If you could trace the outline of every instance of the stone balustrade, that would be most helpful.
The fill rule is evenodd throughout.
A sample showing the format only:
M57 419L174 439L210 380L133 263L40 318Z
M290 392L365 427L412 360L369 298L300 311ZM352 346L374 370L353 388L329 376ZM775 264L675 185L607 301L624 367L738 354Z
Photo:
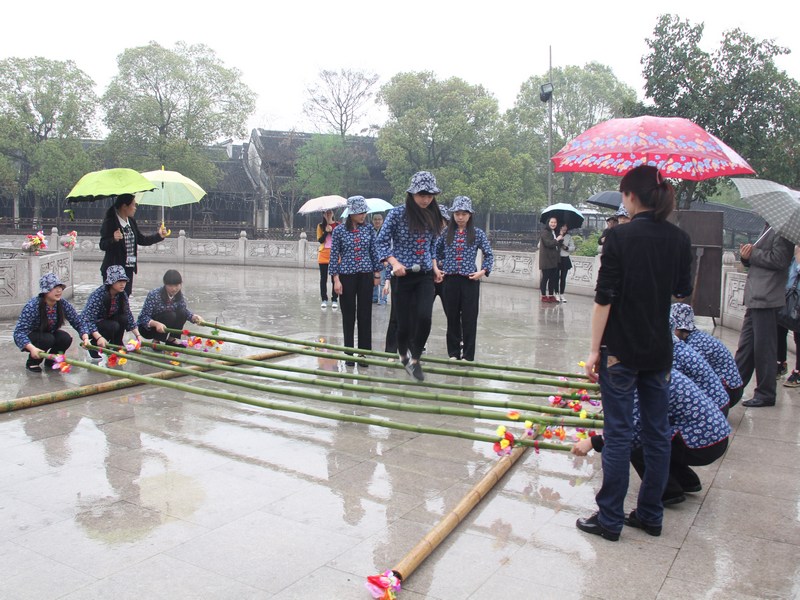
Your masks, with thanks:
M237 239L189 239L182 229L178 234L152 246L139 248L140 261L171 265L194 264L283 267L317 269L318 243L302 234L299 240L249 240L243 230ZM100 262L104 254L99 247L99 237L80 237L74 249L42 253L38 256L26 254L20 248L24 236L0 236L0 253L7 253L0 261L0 318L15 318L26 301L38 291L38 279L44 272L55 271L68 285L66 298L72 296L72 260ZM484 280L487 285L513 285L538 289L539 282L538 255L534 252L495 250L495 267L490 277ZM723 256L721 312L721 325L739 330L744 314L743 293L746 274L738 271L733 254L727 253ZM599 261L598 257L572 256L573 267L567 279L568 294L593 296ZM60 248L61 238L54 227L50 235L49 248Z

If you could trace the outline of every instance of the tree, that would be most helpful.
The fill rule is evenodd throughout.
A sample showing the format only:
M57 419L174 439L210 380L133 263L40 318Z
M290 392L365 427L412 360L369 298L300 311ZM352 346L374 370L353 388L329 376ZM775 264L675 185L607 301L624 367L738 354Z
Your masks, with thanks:
M551 74L554 91L551 100L552 104L553 120L551 147L553 155L570 140L600 122L623 115L626 106L636 100L634 90L617 79L609 67L596 63L589 63L583 67L575 66L554 69ZM546 154L549 131L548 106L540 100L540 86L549 80L547 76L530 77L522 84L514 107L506 114L508 145L518 153L526 153L535 165L535 182L529 177L526 190L546 190L547 171L551 166L550 158ZM576 203L584 200L596 192L614 186L603 176L568 173L557 173L552 175L553 201ZM546 200L537 195L534 200L536 206L545 206Z
M313 122L324 125L343 138L347 135L350 131L365 115L365 107L373 96L373 89L380 78L377 74L343 69L338 72L323 69L319 74L319 82L306 89L308 98L304 106L304 112Z
M204 148L219 138L244 137L247 117L254 111L255 95L241 80L241 74L237 69L226 67L209 47L201 44L191 46L181 41L171 50L152 42L146 46L126 49L117 59L119 72L111 81L102 99L106 114L105 121L110 131L106 155L114 164L129 166L138 170L154 170L164 165L171 170L178 170L178 164L187 169L183 174L197 181L206 180L206 185L213 185L217 178L207 174L215 172Z
M699 48L703 33L703 24L694 25L673 15L661 15L651 37L647 41L650 51L642 60L646 97L653 101L653 106L640 106L637 112L665 116L680 116L695 122L730 146L745 158L762 178L775 180L790 186L800 185L800 159L797 149L800 138L800 103L798 83L776 67L774 59L789 52L769 40L759 41L738 29L726 32L718 49L710 55ZM716 179L701 183L682 181L677 188L680 208L688 208L692 200L705 198L716 191Z
M97 107L97 98L93 89L95 82L71 61L56 61L37 57L33 58L11 58L0 61L0 179L0 183L6 193L14 194L17 205L22 194L31 194L34 198L34 227L38 226L41 218L41 198L49 196L65 194L90 167L90 160L77 140L91 133Z
M364 157L355 139L344 139L337 135L313 135L298 151L298 158L296 164L296 174L303 194L312 197L335 194L347 197L356 193L363 188L360 184L368 175Z
M511 181L517 179L507 175L507 169L517 163L511 162L500 164L497 160L501 147L498 142L501 123L496 99L482 86L471 85L456 77L439 82L431 72L400 73L381 89L378 100L388 108L390 118L380 130L377 143L379 156L387 163L386 175L396 192L398 199L403 197L411 175L418 170L432 170L449 198L469 190L475 206L487 206L495 202L497 208L509 197L506 192ZM494 172L482 171L490 165L494 168Z

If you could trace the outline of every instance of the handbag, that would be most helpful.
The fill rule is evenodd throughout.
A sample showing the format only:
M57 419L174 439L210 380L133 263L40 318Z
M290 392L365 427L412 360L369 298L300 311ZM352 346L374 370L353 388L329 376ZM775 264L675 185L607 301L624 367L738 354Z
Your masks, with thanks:
M778 310L777 319L779 324L789 330L796 332L800 331L800 292L797 287L800 280L800 271L795 277L792 285L786 292L784 305Z

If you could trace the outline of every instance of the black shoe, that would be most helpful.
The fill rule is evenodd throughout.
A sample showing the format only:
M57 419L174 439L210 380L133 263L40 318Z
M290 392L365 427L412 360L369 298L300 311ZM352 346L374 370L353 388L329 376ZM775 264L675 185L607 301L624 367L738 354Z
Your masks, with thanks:
M686 499L685 495L682 493L679 495L662 498L662 505L667 506L678 504L684 502Z
M651 536L657 537L661 535L662 529L662 525L650 525L646 524L639 519L635 509L629 515L624 518L624 525L640 529L641 529Z
M345 366L349 367L353 367L355 366L355 362L353 361L345 361Z
M415 362L410 362L404 366L406 370L412 377L418 381L424 381L424 377L421 365L418 360Z
M785 362L778 362L777 364L776 379L779 379L788 372L787 363Z
M598 520L598 513L596 513L591 516L586 518L579 518L576 522L576 527L580 530L591 534L598 535L607 540L612 541L618 541L621 534L610 531L601 525Z
M775 401L766 401L762 399L758 398L753 398L742 402L742 406L749 407L770 407L775 405Z
M44 369L48 371L52 370L55 363L55 361L50 359L46 359L44 362Z
M697 493L701 491L702 491L702 485L699 483L695 485L686 486L682 486L682 491L685 493Z
M400 361L403 366L403 367L407 367L408 363L409 365L410 358L407 352L405 355L399 355Z
M783 384L783 386L788 387L796 387L800 386L800 371L793 370L791 374Z
M36 373L41 373L42 371L41 364L41 360L35 361L30 358L28 358L25 366L28 371Z

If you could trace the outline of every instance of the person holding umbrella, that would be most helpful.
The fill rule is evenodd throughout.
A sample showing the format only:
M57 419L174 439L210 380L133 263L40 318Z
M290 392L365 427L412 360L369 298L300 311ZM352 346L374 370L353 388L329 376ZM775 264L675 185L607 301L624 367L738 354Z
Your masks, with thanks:
M576 247L571 235L567 224L562 224L559 233L562 239L559 245L559 252L560 256L559 263L559 288L558 300L565 304L567 301L564 297L566 282L569 270L572 269L572 262L570 258L570 254L575 251Z
M328 306L327 282L329 274L329 269L332 238L332 233L339 223L336 220L332 209L328 209L323 212L323 216L321 222L317 225L316 234L319 245L317 257L320 275L321 310L326 310ZM332 292L332 302L331 306L332 310L337 310L339 297L334 285ZM332 285L334 279L331 277Z
M105 254L100 268L101 278L105 281L108 275L108 268L115 265L121 267L126 275L126 284L125 288L126 296L132 295L133 276L138 270L138 246L149 246L160 242L168 235L163 223L155 234L144 236L140 231L134 218L137 208L137 203L133 194L121 194L116 196L115 201L107 211L100 229L100 248Z
M668 416L672 341L669 324L671 298L691 295L691 243L688 234L666 220L674 208L674 189L654 166L642 165L629 170L619 183L624 205L632 218L630 224L612 229L607 235L599 269L591 320L591 344L585 364L586 373L592 382L599 380L603 401L605 446L602 454L603 482L596 496L598 512L576 521L577 529L617 542L624 524L660 532L663 516L662 496L669 477L671 428ZM645 474L640 487L636 508L627 517L623 508L629 482L629 469L634 429L634 397L638 390Z
M344 344L348 347L354 347L354 330L358 322L358 349L372 350L371 320L372 316L372 291L375 283L380 280L381 265L378 258L375 240L377 236L372 226L366 222L368 208L364 196L353 196L347 199L348 215L343 225L333 230L332 237L329 271L334 281L334 292L340 295ZM354 366L354 361L346 361L346 366Z
M441 191L437 186L435 176L426 170L415 173L406 192L405 204L395 208L389 212L377 239L379 259L392 266L392 277L397 279L392 301L395 305L397 320L397 346L400 360L410 375L419 381L425 380L419 360L431 330L434 293L434 281L439 282L444 278L433 261L434 244L441 231L444 221L435 198Z
M66 287L55 273L47 273L40 278L40 293L26 303L23 308L13 333L14 342L21 351L26 351L30 354L26 362L26 370L41 374L42 353L64 354L72 343L72 337L61 329L65 321L69 322L81 337L84 344L88 342L90 333L103 345L104 341L96 330L87 325L72 305L61 296ZM45 367L53 367L53 360L46 360Z
M540 289L542 302L558 302L555 294L558 287L558 275L560 260L560 245L564 238L558 231L558 219L554 216L548 219L545 229L541 232L539 242L539 266L541 273Z

